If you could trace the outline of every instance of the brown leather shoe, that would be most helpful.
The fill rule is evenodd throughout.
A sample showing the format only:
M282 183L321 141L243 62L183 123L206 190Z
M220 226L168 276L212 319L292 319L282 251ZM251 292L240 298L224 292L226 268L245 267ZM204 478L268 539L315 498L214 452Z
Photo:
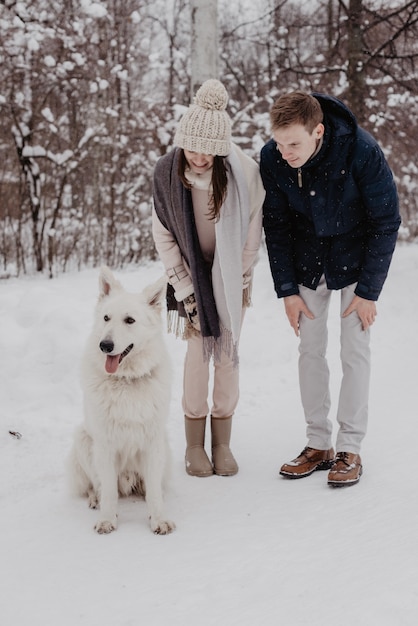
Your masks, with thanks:
M280 470L280 475L281 475L287 478L302 478L311 475L314 471L330 469L334 461L334 451L332 448L327 450L318 450L307 446L300 454L299 456L290 462L283 465Z
M359 482L362 472L362 465L360 456L357 454L346 452L339 452L336 456L335 463L332 467L328 475L328 484L333 487L343 487L353 485Z

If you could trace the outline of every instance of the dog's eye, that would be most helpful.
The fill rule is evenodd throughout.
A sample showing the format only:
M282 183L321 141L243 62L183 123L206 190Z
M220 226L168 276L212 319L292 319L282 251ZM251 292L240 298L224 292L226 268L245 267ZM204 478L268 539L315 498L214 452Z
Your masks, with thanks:
M110 321L110 317L108 315L104 315L104 318L103 318L105 322L106 322Z
M131 324L135 323L135 319L129 316L127 316L124 321L126 322L124 323Z

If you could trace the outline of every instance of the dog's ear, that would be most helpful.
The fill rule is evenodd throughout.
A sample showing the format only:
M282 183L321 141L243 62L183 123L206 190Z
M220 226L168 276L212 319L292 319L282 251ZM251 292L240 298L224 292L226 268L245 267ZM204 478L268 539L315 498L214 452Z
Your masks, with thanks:
M121 289L122 287L120 283L115 278L113 274L110 269L106 266L102 266L100 269L99 280L99 299L110 294L111 291L117 289Z
M164 274L159 280L152 284L146 287L143 292L146 298L149 305L157 308L161 308L166 294L167 283L167 279Z

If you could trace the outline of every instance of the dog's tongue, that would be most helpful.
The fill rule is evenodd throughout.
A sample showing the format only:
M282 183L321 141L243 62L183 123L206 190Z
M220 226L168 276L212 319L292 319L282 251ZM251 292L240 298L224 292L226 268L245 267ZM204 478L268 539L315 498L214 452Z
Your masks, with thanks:
M106 372L112 374L116 372L118 368L119 363L120 355L107 355L106 359L105 368Z

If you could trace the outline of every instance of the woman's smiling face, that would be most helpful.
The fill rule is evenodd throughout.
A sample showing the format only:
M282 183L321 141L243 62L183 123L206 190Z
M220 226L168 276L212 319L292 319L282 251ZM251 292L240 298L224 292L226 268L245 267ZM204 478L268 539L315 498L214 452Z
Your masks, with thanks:
M197 174L201 174L207 171L213 167L214 157L213 155L207 155L191 151L184 149L185 157L190 168L193 172Z

